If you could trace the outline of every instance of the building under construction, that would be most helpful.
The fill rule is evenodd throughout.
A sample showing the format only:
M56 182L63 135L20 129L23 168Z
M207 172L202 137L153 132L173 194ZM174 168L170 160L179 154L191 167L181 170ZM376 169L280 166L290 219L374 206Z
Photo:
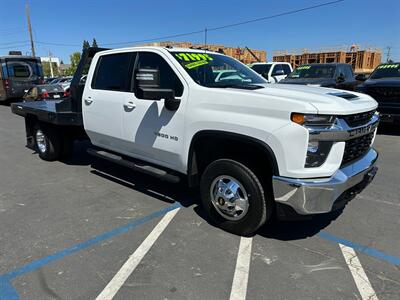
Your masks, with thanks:
M291 63L294 68L300 65L314 63L346 63L351 64L355 73L371 73L381 62L382 53L380 49L375 48L361 49L357 44L349 47L335 48L321 50L312 52L305 49L298 51L274 51L273 61L287 62Z
M247 47L242 48L238 47L228 47L221 45L206 44L208 45L200 44L194 44L190 42L179 42L167 41L165 42L160 42L145 44L148 46L156 46L169 47L167 46L176 47L186 48L201 49L206 49L217 52L223 53L230 56L235 58L246 64L257 62L266 62L266 51L262 50L258 50L250 49Z

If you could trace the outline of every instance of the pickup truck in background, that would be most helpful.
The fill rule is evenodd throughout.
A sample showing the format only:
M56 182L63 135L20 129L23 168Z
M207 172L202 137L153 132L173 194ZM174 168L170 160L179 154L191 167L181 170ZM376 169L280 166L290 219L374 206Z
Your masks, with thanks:
M267 62L265 63L261 62L257 62L259 63L254 63L248 66L251 68L255 71L261 75L270 83L277 83L284 79L285 78L293 71L292 67L290 63L282 62Z
M400 123L400 63L386 63L378 66L365 82L357 87L357 91L371 95L378 103L378 110L381 115L382 122Z
M316 63L312 64L302 65L298 67L282 81L279 83L286 84L297 84L318 87L326 87L339 89L353 91L360 82L356 79L350 64L340 63L330 63L324 64Z
M364 94L296 85L271 85L254 71L231 57L204 50L155 47L134 47L110 50L91 48L85 50L71 84L71 97L61 100L16 103L11 106L13 112L25 118L27 146L36 150L41 158L48 161L63 159L72 153L73 141L81 139L90 139L92 147L87 150L90 154L173 183L184 180L192 187L199 186L202 204L212 223L228 231L240 235L251 235L276 213L281 218L299 214L311 216L330 212L343 206L347 196L361 191L373 178L377 169L375 165L378 155L372 147L379 120L376 101ZM224 80L216 80L216 71L230 70L236 75ZM85 80L81 80L84 71L90 62L90 68Z

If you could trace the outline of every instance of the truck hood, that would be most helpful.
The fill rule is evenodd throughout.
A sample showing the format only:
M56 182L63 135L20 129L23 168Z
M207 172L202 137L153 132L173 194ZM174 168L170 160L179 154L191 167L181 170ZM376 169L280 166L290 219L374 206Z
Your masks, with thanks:
M378 105L376 101L371 97L365 94L335 89L300 85L282 84L262 84L263 88L262 88L245 92L258 94L285 99L289 99L309 104L315 107L319 114L326 114L345 115L368 111L376 109Z
M364 82L361 86L368 87L391 87L400 87L400 78L384 78L380 79L369 79Z

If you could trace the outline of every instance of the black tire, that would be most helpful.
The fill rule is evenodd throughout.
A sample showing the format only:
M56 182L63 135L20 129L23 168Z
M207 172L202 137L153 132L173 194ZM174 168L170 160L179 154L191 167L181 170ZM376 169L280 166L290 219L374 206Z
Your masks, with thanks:
M57 132L54 128L48 126L37 124L34 129L34 133L35 147L38 153L40 158L46 161L53 161L58 160L61 156L61 139ZM38 140L38 134L39 130L43 135L44 146L43 148L39 147Z
M250 169L240 162L228 159L221 159L213 162L207 167L202 176L200 185L201 195L201 202L212 223L221 228L231 233L244 236L248 236L254 234L272 215L273 202L271 193L265 194L263 187L255 174ZM219 213L212 202L211 189L214 181L221 176L229 176L239 181L246 191L249 205L247 213L240 220L230 220Z

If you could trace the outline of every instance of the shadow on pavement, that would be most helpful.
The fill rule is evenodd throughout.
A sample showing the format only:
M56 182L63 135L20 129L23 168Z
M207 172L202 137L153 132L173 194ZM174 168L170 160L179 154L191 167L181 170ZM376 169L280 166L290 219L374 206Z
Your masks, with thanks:
M148 175L133 171L108 161L93 157L87 154L86 150L90 146L90 142L79 142L75 144L74 155L63 163L70 165L83 165L92 167L91 174L101 177L164 202L169 203L173 203L177 202L186 207L194 206L193 209L196 214L212 226L216 226L209 219L200 205L200 194L198 190L189 188L184 180L180 183L175 184L163 181ZM286 221L273 220L262 227L256 234L266 238L285 241L302 239L316 235L339 217L343 210L343 208L331 213L314 216L313 218L304 220Z
M327 214L318 215L314 216L310 219L305 220L287 221L282 221L274 220L268 223L261 228L257 234L266 238L279 240L284 241L304 239L315 235L328 226L342 214L344 208Z
M196 192L192 190L186 185L184 180L180 183L177 184L166 182L148 175L120 166L108 161L93 157L87 153L87 149L91 145L89 141L85 141L81 142L76 142L74 146L74 154L69 158L62 162L68 165L92 166L91 173L121 185L132 189L162 201L169 203L179 202L182 206L187 207L192 206L196 201L198 196Z

